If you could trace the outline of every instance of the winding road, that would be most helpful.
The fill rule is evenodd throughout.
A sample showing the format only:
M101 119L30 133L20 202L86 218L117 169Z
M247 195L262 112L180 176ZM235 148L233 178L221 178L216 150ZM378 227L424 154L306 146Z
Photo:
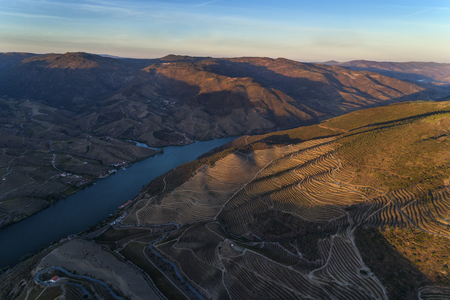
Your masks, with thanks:
M156 255L165 262L170 264L174 269L177 276L181 281L185 283L188 288L198 296L201 300L205 300L189 283L182 277L178 270L177 266L172 262L167 260L154 250L152 246L154 243L162 240L165 239L168 234L167 234L162 237L156 240L149 244L149 249ZM179 229L179 225L175 223L166 223L168 224L155 225L157 226L174 225Z
M50 267L43 270L36 274L35 279L36 282L43 285L47 286L51 286L58 285L57 281L54 283L46 281L42 281L39 277L44 273L51 271L56 270L60 271L68 275L68 276L80 278L89 280L100 284L107 289L110 294L116 299L120 300L124 300L126 299L120 297L105 283L101 281L91 277L73 274L64 269L60 267ZM86 289L83 288L83 292L88 294ZM79 287L79 285L75 284L75 285Z

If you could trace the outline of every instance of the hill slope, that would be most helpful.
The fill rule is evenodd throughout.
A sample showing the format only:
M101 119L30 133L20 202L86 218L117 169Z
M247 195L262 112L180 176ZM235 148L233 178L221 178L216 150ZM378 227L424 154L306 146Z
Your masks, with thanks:
M336 62L329 62L325 64L347 67L354 70L365 70L379 73L390 77L417 82L430 82L437 85L450 84L450 64L443 63L425 62L382 62L358 60L340 63Z
M254 136L244 136L191 162L180 166L157 178L146 186L120 219L120 224L98 228L89 237L118 252L150 275L156 286L170 299L201 297L211 299L371 299L444 299L450 297L450 277L447 264L450 245L450 170L449 159L450 139L450 102L430 102L418 101L360 110L315 125ZM59 259L63 247L58 247L42 260L28 261L27 270L19 268L1 277L6 284L39 264L32 274L40 270L50 261L59 266L67 267L68 263ZM70 265L76 265L78 272L89 272L84 266L91 256L81 248L70 253ZM17 296L25 290L13 287L5 290ZM32 279L26 289L35 289Z
M358 109L414 99L428 99L430 91L413 84L366 71L353 71L342 67L300 63L284 59L252 58L218 59L169 55L159 59L119 59L83 53L49 54L8 53L0 55L0 134L3 141L0 174L2 181L0 185L0 201L21 200L17 203L30 203L31 211L14 210L18 207L11 203L3 207L0 224L20 219L46 206L54 198L59 198L76 189L67 185L68 180L56 177L63 172L72 173L85 183L112 170L110 165L124 162L130 163L156 153L152 150L139 148L125 141L138 141L151 146L181 145L200 140L246 134L258 134L310 124ZM37 203L29 202L38 197ZM69 161L63 155L71 155ZM32 169L32 180L28 177ZM27 188L19 189L24 183Z
M283 59L254 58L220 59L183 57L171 55L155 60L114 59L85 53L34 55L18 61L15 55L2 54L2 61L10 57L8 66L0 69L0 94L19 99L25 98L55 107L68 109L81 116L76 120L76 124L88 123L93 125L88 130L116 137L124 137L158 145L161 134L151 134L159 131L172 133L172 138L160 140L159 144L169 144L193 139L210 138L247 133L254 133L309 124L354 110L384 103L429 98L422 88L412 84L368 72L358 72L339 67L314 64L304 64Z
M65 54L49 54L32 56L0 69L0 94L15 98L27 98L33 100L39 100L48 105L73 109L80 105L84 106L89 102L103 97L126 83L135 70L120 60L84 53L67 53Z
M450 148L450 103L414 102L359 111L313 126L242 139L232 148L173 171L152 182L142 194L122 222L126 225L151 226L163 224L178 224L178 228L164 239L153 244L148 254L159 253L176 263L184 278L208 298L267 299L282 295L287 299L310 297L324 299L335 297L413 299L420 293L423 300L435 293L445 295L447 290L435 286L450 285L450 279L443 263L448 255L450 232L447 218L450 213L450 202L448 152ZM185 172L206 163L212 167L204 166L189 180L170 187L171 178L182 177ZM426 241L434 241L433 254L428 253ZM166 183L164 191L159 188L163 179ZM247 151L251 145L260 150ZM307 140L308 133L317 139ZM279 143L297 143L285 146Z

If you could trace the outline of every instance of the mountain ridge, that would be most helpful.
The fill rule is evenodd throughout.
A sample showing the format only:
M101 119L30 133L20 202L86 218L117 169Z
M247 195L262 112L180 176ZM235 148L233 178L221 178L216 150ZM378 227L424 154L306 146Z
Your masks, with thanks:
M297 62L282 58L275 59L251 57L223 59L169 55L160 59L117 59L86 53L76 53L36 55L27 53L0 54L0 113L3 156L0 174L4 180L0 186L1 200L19 199L30 201L37 198L43 206L76 190L67 180L57 177L56 165L48 162L55 161L59 170L82 175L90 182L110 171L111 165L124 162L131 163L155 153L154 150L136 148L126 141L137 141L154 147L189 144L194 141L249 134L260 134L312 124L359 109L410 100L427 100L447 96L442 90L433 90L368 71L354 71L343 67ZM31 212L6 209L1 220L3 225L26 216ZM30 182L27 173L31 166L36 170L50 169L46 175L36 174L36 179L25 189L18 188L25 182ZM71 156L72 162L62 158L63 153ZM48 180L52 181L52 186L42 184ZM55 160L53 154L61 157Z
M380 62L376 61L360 60L354 60L352 61L344 62L338 63L340 62L324 63L327 64L341 66L350 68L356 70L368 70L380 73L381 74L405 80L424 82L430 82L436 85L450 84L450 63L422 62L413 61L407 62L394 62L384 61Z

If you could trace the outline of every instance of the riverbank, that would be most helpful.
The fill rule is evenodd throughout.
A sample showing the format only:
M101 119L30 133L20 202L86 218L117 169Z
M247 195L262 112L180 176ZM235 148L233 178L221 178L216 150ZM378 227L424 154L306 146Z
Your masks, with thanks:
M94 148L94 146L85 146L85 153L81 154L73 149L67 149L56 143L48 142L46 146L41 143L27 148L19 155L12 151L7 151L3 153L1 162L7 162L0 166L0 217L0 229L23 220L46 208L59 200L67 197L92 184L98 179L107 177L116 172L121 168L143 160L161 153L161 149L154 149L136 146L124 141L115 140L106 142L100 140L103 148ZM74 142L68 141L75 147L81 147ZM92 138L87 138L88 142L96 143ZM8 176L1 174L6 171Z
M138 195L143 186L147 185L151 180L177 166L181 164L195 159L202 154L233 140L233 137L223 139L198 142L185 146L173 146L165 147L163 152L134 164L125 170L119 169L115 175L97 181L95 185L89 186L64 199L59 200L40 212L17 223L11 225L0 230L0 243L9 246L0 249L1 262L0 267L12 266L19 262L20 258L29 253L34 253L54 242L73 234L83 231L89 227L100 222L116 212L119 206Z

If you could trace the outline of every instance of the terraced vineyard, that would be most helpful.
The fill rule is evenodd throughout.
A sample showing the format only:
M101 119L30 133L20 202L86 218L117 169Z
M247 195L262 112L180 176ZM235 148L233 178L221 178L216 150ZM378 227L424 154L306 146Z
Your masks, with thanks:
M212 167L200 166L194 176L174 190L156 195L142 194L123 222L127 225L150 226L175 223L179 227L153 245L153 249L174 263L185 280L205 297L213 299L387 299L391 297L397 299L442 299L450 296L449 288L441 286L450 283L447 271L437 273L427 268L445 263L450 237L450 172L448 163L450 144L450 119L446 112L450 107L450 102L428 103L418 102L368 110L366 119L360 119L357 127L346 122L355 118L352 114L325 123L323 128L334 128L338 135L287 145L280 145L280 135L273 137L279 145L266 150L257 150L251 153L236 151L215 163ZM387 228L418 231L442 240L425 265L418 259L405 267L406 261L417 255L425 255L426 247L412 247L414 253L405 250L408 245L416 245L415 234L402 234L377 243L373 235L361 235L364 230L382 232ZM375 262L395 258L398 269L388 276ZM287 143L304 134L301 130L292 130L282 137ZM252 138L252 142L272 142L271 134ZM407 282L407 272L414 275L416 279ZM392 142L400 138L402 142L401 147ZM373 247L356 247L364 242ZM379 245L384 253L373 252ZM415 157L405 162L405 157Z
M98 251L80 246L89 244L101 250L106 260L112 251L121 262L99 264L95 274L100 277L110 273L115 264L121 267L109 277L114 282L123 275L121 263L133 262L131 275L138 271L140 280L147 282L157 298L181 299L450 299L450 272L448 263L450 249L450 102L412 102L355 112L317 125L257 136L243 136L220 150L215 150L192 162L180 166L157 178L143 189L121 217L84 237L88 239L100 232L94 243L78 240L57 246L39 262L42 266L51 258L61 263L69 263L58 254L71 255L74 264L84 268L86 261L97 259ZM22 198L23 208L30 211L43 204L30 198ZM72 299L79 297L80 292L69 288L65 297ZM107 297L101 289L95 292ZM69 243L80 245L76 250ZM137 290L131 287L126 294ZM136 285L136 278L129 282Z
M273 148L266 151L256 151L250 154L245 154L237 152L232 154L217 162L214 168L202 167L201 172L185 183L176 189L159 201L155 197L141 199L134 209L122 223L129 225L134 224L145 225L167 223L172 223L185 224L212 219L221 211L224 205L232 198L240 197L243 188L242 184L253 180L259 173L262 170L274 160L287 155L294 153L304 146L303 145L278 148Z
M206 296L213 299L279 299L292 299L315 298L322 299L356 299L387 298L385 291L376 277L365 266L354 244L352 235L353 213L345 210L345 206L356 204L368 211L372 201L356 187L334 178L334 174L343 168L340 160L333 155L334 150L333 139L329 138L268 150L255 151L252 156L236 153L218 162L215 167L206 169L162 199L159 205L154 198L142 200L148 203L132 213L127 221L138 220L140 224L155 224L157 219L151 216L165 210L173 213L164 215L166 219L158 220L162 223L177 223L183 226L162 241L155 244L155 248L176 263L187 278ZM254 225L256 215L272 210L294 215L298 224L282 224L287 231L272 242L264 241L265 237L251 230ZM314 229L323 237L317 245L320 255L315 260L304 256L297 247L298 239L289 239L288 243L282 236L294 232L301 236L301 226L306 224L324 224ZM203 203L210 203L208 212L196 209ZM215 195L215 203L210 199L211 195ZM367 270L364 276L360 270Z

